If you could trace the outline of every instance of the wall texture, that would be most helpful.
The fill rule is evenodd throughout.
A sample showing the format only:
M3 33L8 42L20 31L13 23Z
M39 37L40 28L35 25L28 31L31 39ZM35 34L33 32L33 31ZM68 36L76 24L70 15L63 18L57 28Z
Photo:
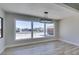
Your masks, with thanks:
M79 46L79 15L75 15L75 16L68 17L60 21L60 40L64 40L65 41Z
M3 50L5 49L5 42L4 38L1 38L0 41L0 53L4 51ZM0 17L3 17L4 19L4 13L0 7ZM4 36L5 38L5 35Z

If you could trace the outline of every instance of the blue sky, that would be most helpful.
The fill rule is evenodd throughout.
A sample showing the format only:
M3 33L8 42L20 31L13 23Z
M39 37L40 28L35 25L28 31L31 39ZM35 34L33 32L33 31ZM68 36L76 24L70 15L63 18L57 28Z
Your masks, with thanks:
M16 23L16 27L19 28L27 28L31 29L31 22L29 21L23 21L19 20L21 21L17 20ZM32 23L35 25L32 27L37 28L41 27L44 28L44 24L42 23L36 22Z

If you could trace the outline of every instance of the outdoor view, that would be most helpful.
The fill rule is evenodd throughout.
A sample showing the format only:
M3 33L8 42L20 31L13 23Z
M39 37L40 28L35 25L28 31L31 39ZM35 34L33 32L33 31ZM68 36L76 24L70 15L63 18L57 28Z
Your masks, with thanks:
M50 36L55 34L54 31L55 33L55 28L54 23L47 23L46 26L46 36Z
M20 39L31 38L31 21L25 21L17 20L16 23L16 39Z
M37 38L44 37L44 23L37 22L33 22L33 38Z
M20 20L16 20L16 39L25 39L32 38L31 35L32 37L32 30L33 32L33 38L39 38L44 37L45 35L44 34L45 34L47 35L45 36L55 35L54 34L54 24L52 23L42 23L33 21L33 24L31 23L32 21L26 21ZM46 27L44 27L44 24L46 24ZM46 33L43 31L46 29ZM32 28L31 24L32 25L33 25L33 30Z

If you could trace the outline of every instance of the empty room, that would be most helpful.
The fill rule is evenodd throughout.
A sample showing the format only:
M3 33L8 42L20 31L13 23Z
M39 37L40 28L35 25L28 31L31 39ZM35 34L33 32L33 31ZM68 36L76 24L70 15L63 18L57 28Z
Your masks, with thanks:
M0 55L79 55L79 3L0 3Z

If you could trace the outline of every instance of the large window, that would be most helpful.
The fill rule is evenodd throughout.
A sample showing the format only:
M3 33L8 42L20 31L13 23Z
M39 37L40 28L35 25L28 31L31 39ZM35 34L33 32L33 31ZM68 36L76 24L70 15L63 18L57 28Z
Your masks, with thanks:
M28 21L16 20L16 39L26 39L31 38L31 30L32 32L31 27L31 23L32 22Z
M55 27L54 23L47 23L46 26L46 36L50 36L55 35Z
M4 37L3 36L3 18L0 17L0 38Z
M33 22L33 38L37 38L44 37L44 23L37 22Z
M29 20L31 21L24 20L18 19L16 21L16 40L21 39L27 39L40 38L44 37L51 36L55 35L55 26L54 22L52 23L53 22L48 22L34 21Z

